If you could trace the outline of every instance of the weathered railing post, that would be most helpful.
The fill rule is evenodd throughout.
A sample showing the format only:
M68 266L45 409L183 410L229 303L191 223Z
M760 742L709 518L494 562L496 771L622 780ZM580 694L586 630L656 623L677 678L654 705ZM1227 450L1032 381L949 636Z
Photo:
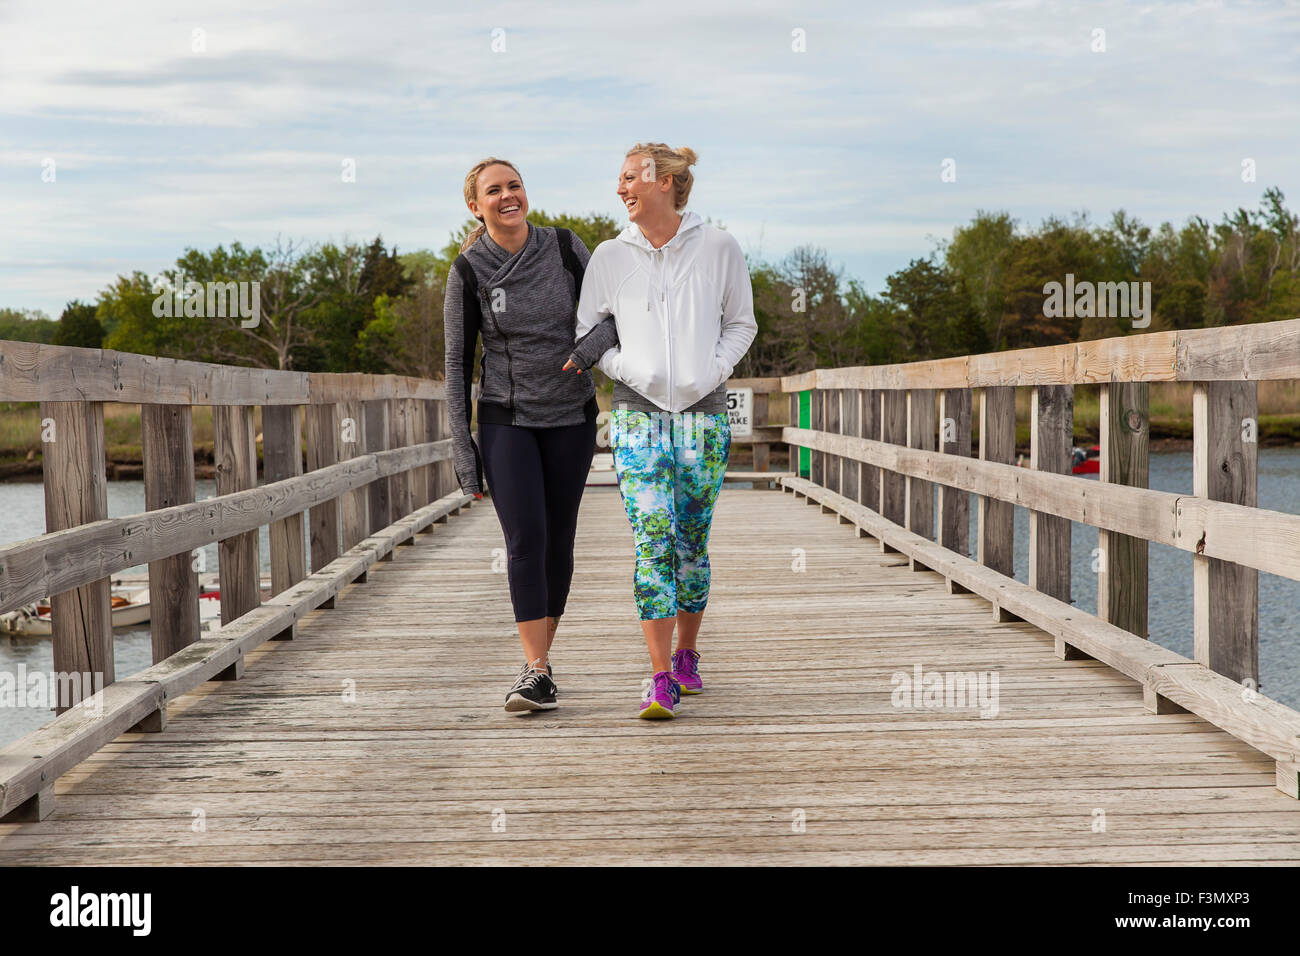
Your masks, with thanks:
M454 464L450 457L437 463L435 467L440 479L438 498L456 491L458 487L454 471ZM451 435L448 406L445 397L437 401L437 418L439 425L439 439L449 439Z
M302 405L264 405L262 410L263 456L263 476L266 484L296 477L303 473L302 433L300 418ZM299 512L269 524L268 530L272 596L282 593L306 578L307 562L303 512ZM289 640L295 636L297 625L291 625L272 639Z
M339 463L338 405L331 403L307 405L306 422L307 432L306 455L308 472ZM310 549L310 567L314 573L341 556L341 521L339 498L333 498L309 509ZM320 607L333 608L335 598L331 597Z
M1015 407L1014 386L987 386L981 389L980 406L979 452L981 460L1009 464L1015 461ZM1014 575L1014 507L1011 503L980 495L978 509L978 559L979 563L1009 577ZM1009 616L995 604L994 613L1001 621Z
M408 447L412 442L414 431L409 400L399 398L391 400L389 427L389 448L394 449ZM412 471L408 470L390 476L390 498L392 505L394 522L415 510ZM407 545L414 545L414 536L407 538L403 543Z
M823 390L815 388L808 390L810 406L810 416L809 429L816 431L824 431L825 424ZM809 471L809 479L815 484L825 487L825 473L828 466L827 455L815 449L809 449L810 464ZM808 503L813 505L813 501L809 499Z
M108 517L103 402L40 402L46 532L59 531ZM53 644L53 670L60 674L90 675L90 687L84 686L84 680L59 681L60 692L55 711L62 713L102 685L106 686L115 680L111 615L111 583L106 577L75 589L50 595ZM64 699L64 689L70 692L71 699Z
M1194 494L1199 497L1250 507L1257 507L1258 387L1256 382L1209 381L1195 383L1193 395L1194 441ZM1194 659L1214 671L1257 690L1259 685L1258 637L1258 570L1199 554L1194 554Z
M911 448L927 451L934 451L936 446L934 389L910 389L906 392L907 412L907 445ZM934 495L933 484L926 480L914 477L907 477L905 490L906 502L905 512L907 529L923 537L934 539ZM909 566L914 570L932 570L917 562L914 557L909 557Z
M847 436L859 437L861 426L861 410L860 389L838 389L840 411L841 433ZM860 478L861 464L854 459L843 456L841 470L840 493L854 501L860 501Z
M187 405L142 404L141 408L142 450L144 473L145 509L150 511L195 501L195 483L192 418L192 408ZM198 578L191 553L182 553L148 563L152 662L157 663L199 639L200 631Z
M770 397L766 391L754 393L753 420L753 427L757 429L769 426ZM766 472L770 470L770 444L766 442L756 442L751 445L752 467L754 471ZM779 384L779 379L775 381Z
M840 389L826 389L822 391L824 432L837 435L841 434L841 426ZM841 491L844 457L837 455L828 455L825 470L825 479L824 486L829 490L837 493Z
M858 434L864 438L877 441L881 440L882 401L880 390L864 389L859 394L859 409L860 425ZM881 505L881 471L876 465L862 464L859 473L859 501L874 511L878 511Z
M214 455L216 463L216 492L218 496L257 488L257 466L253 406L213 406L214 438ZM258 538L258 530L254 529L218 541L221 618L223 627L261 604ZM214 679L239 679L243 670L243 656Z
M1149 456L1149 382L1102 383L1100 393L1100 481L1143 488L1148 486ZM1148 544L1146 540L1103 529L1099 532L1098 581L1098 616L1103 620L1144 638L1148 637Z
M389 419L390 401L385 399L373 399L364 402L365 410L367 445L369 451L375 452L387 450L390 446L390 430ZM368 485L370 524L372 532L386 527L393 522L390 495L390 478L380 478ZM380 560L391 561L393 556L390 549Z
M971 456L971 391L967 389L943 389L939 395L940 450L947 454L958 455L968 460ZM938 488L938 540L941 545L969 558L969 517L970 497L969 492L940 484ZM949 591L965 590L948 578Z
M427 415L427 401L413 398L409 400L412 411L412 419L413 430L410 443L413 445L422 444L430 440L430 427ZM432 499L431 495L432 465L423 465L412 469L414 505L416 509L426 506ZM432 526L421 529L427 533L432 533Z
M1072 469L1073 427L1073 386L1038 385L1031 390L1031 444L1030 467L1038 471L1069 475ZM1031 510L1029 530L1029 586L1070 604L1071 536L1071 522L1066 518Z
M907 408L906 393L900 389L881 389L881 441L905 447L907 440ZM880 479L880 495L879 514L888 520L900 526L906 523L906 475L882 467ZM880 547L882 552L897 551L881 540Z
M423 442L435 442L441 439L441 429L436 400L428 399L421 401L423 411L424 431ZM427 466L424 470L426 474L427 498L429 502L435 501L443 495L440 488L441 476L438 463Z
M344 492L340 499L341 548L345 551L350 550L369 535L369 502L366 485ZM362 403L358 400L353 399L339 404L341 418L340 433L340 460L347 460L365 455L368 451L368 440ZM355 579L356 583L364 583L368 577L364 571Z

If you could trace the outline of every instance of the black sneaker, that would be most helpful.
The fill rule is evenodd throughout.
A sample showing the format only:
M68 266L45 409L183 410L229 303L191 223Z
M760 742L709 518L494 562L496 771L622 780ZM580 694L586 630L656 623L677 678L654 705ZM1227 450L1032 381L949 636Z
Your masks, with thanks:
M518 676L514 686L507 696L505 707L506 712L519 713L557 709L556 688L550 676L539 670L533 670L530 665L525 665Z
M548 663L546 666L547 675L553 679L552 666ZM518 676L522 678L523 672L528 669L529 665L525 664L523 670ZM558 697L558 686L556 686L555 692Z

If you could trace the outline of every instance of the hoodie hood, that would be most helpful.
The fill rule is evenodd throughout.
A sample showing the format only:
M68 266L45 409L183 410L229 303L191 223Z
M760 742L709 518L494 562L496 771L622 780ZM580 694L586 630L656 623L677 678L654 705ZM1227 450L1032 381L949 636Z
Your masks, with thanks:
M704 220L693 211L687 210L682 214L683 218L676 234L661 249L673 248L683 242L688 233L692 230L705 225ZM618 239L650 252L656 251L655 247L646 238L639 227L635 223L631 223L619 234Z

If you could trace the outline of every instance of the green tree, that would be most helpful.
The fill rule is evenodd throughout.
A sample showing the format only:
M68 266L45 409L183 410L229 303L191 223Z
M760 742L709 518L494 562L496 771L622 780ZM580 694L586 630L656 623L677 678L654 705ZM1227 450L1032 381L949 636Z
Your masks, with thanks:
M528 216L528 221L536 226L565 228L575 233L583 242L589 251L593 251L602 242L616 237L622 229L611 217L595 214L590 214L585 216L551 215L541 210L532 210Z
M444 375L445 341L443 318L446 270L439 268L441 262L429 252L403 255L400 260L407 292L394 298L385 294L377 297L373 304L374 315L358 336L358 349L361 364L365 369L435 379Z
M784 371L849 364L854 355L850 333L852 318L840 294L841 278L839 271L830 265L825 250L809 246L800 246L793 250L764 280L763 299L759 305L763 310L768 333L783 359Z
M968 291L974 308L985 329L984 337L995 349L1002 348L1004 341L1003 324L1007 316L1007 270L1017 243L1017 222L1006 212L989 212L979 209L970 225L956 227L952 240L943 247L944 261L947 268Z
M103 348L150 355L165 355L178 358L195 358L194 345L184 317L158 317L154 315L154 303L158 296L170 290L170 286L157 285L144 273L137 270L129 276L120 275L106 288L100 292L97 315L106 332Z
M907 268L888 276L886 297L895 307L894 325L905 361L922 360L981 351L986 342L985 331L975 306L960 279L930 259L914 259Z
M51 344L59 324L40 311L3 308L0 312L0 340L31 342L46 344Z
M850 280L844 295L845 303L851 317L852 327L851 337L858 360L857 364L874 365L893 364L907 361L908 357L902 327L905 320L896 305L886 297L871 296L857 280Z
M52 344L64 346L72 346L97 349L101 347L104 339L104 329L97 317L97 307L75 300L68 303L59 320Z

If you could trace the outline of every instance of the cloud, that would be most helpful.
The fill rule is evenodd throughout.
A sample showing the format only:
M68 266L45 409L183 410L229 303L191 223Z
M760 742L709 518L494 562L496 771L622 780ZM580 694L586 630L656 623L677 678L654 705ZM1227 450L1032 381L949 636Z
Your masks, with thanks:
M274 7L238 0L215 7L142 0L128 8L66 0L57 5L20 1L0 9L0 193L6 306L58 310L68 298L92 296L119 271L167 268L187 246L270 243L278 233L313 240L382 235L406 250L441 247L466 216L460 194L463 171L485 154L506 155L521 166L534 208L623 217L612 186L624 148L645 138L690 145L701 154L693 205L772 259L803 243L821 246L871 287L981 209L1007 209L1025 223L1087 207L1099 221L1121 206L1150 223L1255 204L1268 184L1300 197L1296 6L1118 2L826 3L808 8L761 0L740 7L702 0L662 16L662 7L594 2L436 5L377 0ZM1239 181L1243 157L1258 161L1259 184ZM940 181L940 162L955 159L957 182ZM45 158L57 161L57 182L40 181ZM356 183L342 182L343 160L356 162ZM1105 29L1105 52L1093 52L1093 30ZM45 267L14 267L34 257Z

